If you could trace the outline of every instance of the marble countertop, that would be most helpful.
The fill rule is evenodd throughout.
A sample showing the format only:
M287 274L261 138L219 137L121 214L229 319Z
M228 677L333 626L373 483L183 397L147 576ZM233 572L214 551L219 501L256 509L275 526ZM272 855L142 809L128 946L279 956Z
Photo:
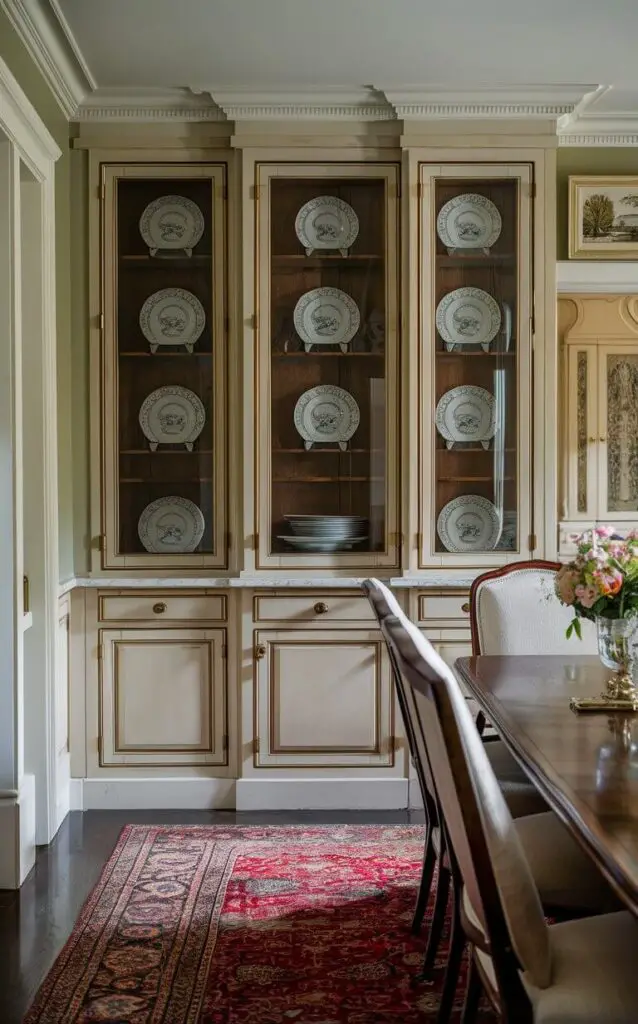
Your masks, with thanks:
M73 577L60 583L59 592L60 598L75 588L126 589L213 589L217 588L232 589L305 589L358 589L365 577L283 576L201 577L115 577L111 576ZM457 588L469 588L475 576L448 572L434 571L426 575L397 577L384 580L393 589L420 588L424 589Z

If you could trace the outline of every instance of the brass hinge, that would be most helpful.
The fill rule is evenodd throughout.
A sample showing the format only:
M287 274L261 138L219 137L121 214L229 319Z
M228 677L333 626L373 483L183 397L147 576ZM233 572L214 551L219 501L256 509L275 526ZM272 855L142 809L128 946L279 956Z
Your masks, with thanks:
M105 317L103 312L100 312L98 319L99 327L101 331L103 331L105 326Z
M97 545L100 552L104 553L106 546L106 535L103 533L97 536Z
M222 659L223 659L227 658L227 654L228 650L226 644L223 644L221 648L221 655Z
M30 590L29 579L27 575L23 575L23 614L27 614L30 610Z
M103 655L104 651L103 644L99 643L97 647L97 656L99 662L103 659Z
M535 533L533 533L528 536L528 548L530 552L535 551L537 544L537 538Z
M259 537L258 533L251 534L251 550L255 552L258 550L259 544Z
M98 759L101 764L103 757L103 741L100 733L97 737L96 743L98 755Z
M259 196L259 189L253 183L249 188L249 199L256 200Z
M101 183L98 187L98 197L102 202L105 198L106 191L106 187L105 183Z
M260 751L260 741L258 737L253 738L253 753L257 755Z
M253 330L257 329L258 322L256 313L255 313L250 316L249 320L250 326Z
M535 310L532 310L532 313L530 317L530 325L531 335L534 336L535 334Z

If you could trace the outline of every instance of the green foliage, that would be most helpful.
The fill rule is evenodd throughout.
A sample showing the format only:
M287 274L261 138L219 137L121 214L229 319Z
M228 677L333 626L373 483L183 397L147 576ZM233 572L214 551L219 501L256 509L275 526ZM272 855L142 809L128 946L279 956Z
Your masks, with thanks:
M594 194L585 200L583 207L583 216L582 225L584 237L599 237L610 232L614 218L614 210L613 203L609 197L603 194Z

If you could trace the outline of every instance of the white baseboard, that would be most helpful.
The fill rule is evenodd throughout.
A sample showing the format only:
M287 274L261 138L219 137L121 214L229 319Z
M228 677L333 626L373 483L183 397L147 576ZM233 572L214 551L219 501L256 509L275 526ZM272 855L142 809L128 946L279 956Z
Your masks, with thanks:
M167 809L221 809L230 810L235 808L235 779L196 778L108 779L97 778L71 779L70 792L71 810L144 809L158 810Z
M408 805L408 780L404 778L393 779L357 778L331 779L265 779L244 778L237 780L237 811L279 810L372 810L405 809Z
M410 777L409 782L409 803L408 805L410 810L422 810L424 806L419 784L418 779Z
M18 889L34 865L36 850L35 775L26 775L22 778L18 796L0 800L0 889Z

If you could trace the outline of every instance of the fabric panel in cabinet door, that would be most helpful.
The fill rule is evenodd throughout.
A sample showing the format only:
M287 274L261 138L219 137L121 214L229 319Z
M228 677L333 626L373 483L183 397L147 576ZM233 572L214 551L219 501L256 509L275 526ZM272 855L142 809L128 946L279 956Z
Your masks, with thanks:
M101 766L164 766L226 765L227 755L225 631L221 629L207 630L126 630L101 630L100 637L100 673Z
M599 380L599 424L598 449L600 492L600 505L598 518L614 520L636 520L638 505L638 352L627 347L601 346L599 350L598 376Z
M380 635L375 631L342 629L331 631L256 631L255 720L256 738L255 767L392 767L395 761L393 692L388 662Z

